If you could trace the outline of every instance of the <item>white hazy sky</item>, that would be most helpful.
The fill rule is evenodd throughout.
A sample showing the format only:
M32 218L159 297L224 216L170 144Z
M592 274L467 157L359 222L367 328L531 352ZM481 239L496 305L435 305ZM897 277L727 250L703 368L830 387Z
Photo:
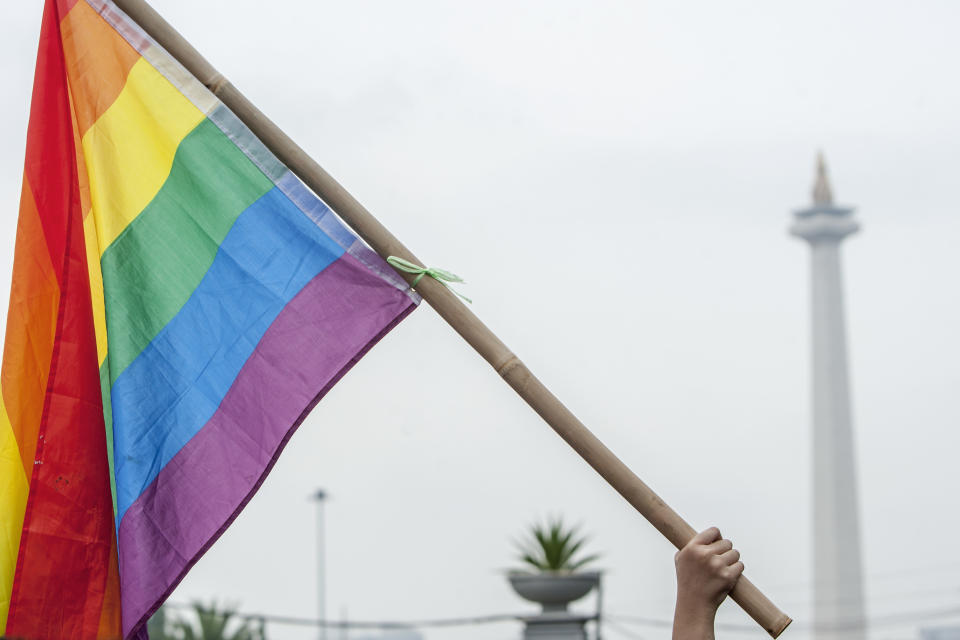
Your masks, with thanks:
M847 242L844 256L869 612L875 618L955 606L960 590L957 556L960 425L960 303L956 285L960 267L960 86L958 74L960 5L953 2L641 2L360 0L344 2L154 0L154 6L226 75L427 262L466 276L475 312L629 465L698 529L716 523L742 550L749 575L798 622L788 637L805 638L810 609L810 553L807 248L786 234L791 210L808 203L816 149L825 150L839 201L856 206L864 231ZM328 613L360 620L431 618L532 610L509 591L502 571L516 564L510 540L537 517L557 512L585 526L608 574L604 604L610 614L670 619L674 585L670 546L566 447L426 305L388 336L329 394L302 426L255 500L175 592L173 601L215 597L235 600L246 611L315 616L315 511L306 497L318 486L332 494L327 507ZM8 293L31 84L42 2L7 3L0 32L0 141L0 299ZM518 639L519 625L430 631L429 640ZM878 622L872 639L912 639L920 622ZM608 638L667 638L667 630L624 623L607 629ZM312 638L311 633L274 625L271 638ZM749 622L733 604L726 604L720 619L729 623ZM761 632L726 632L723 637L762 637Z

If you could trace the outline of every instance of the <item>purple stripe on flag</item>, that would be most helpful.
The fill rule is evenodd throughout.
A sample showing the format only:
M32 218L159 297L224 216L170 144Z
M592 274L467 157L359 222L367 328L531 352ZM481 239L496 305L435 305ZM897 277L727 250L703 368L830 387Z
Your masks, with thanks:
M278 315L238 375L213 417L172 459L129 508L120 522L118 537L124 637L145 621L234 519L260 485L295 429L316 403L357 360L416 306L405 293L384 283L346 253L309 282Z

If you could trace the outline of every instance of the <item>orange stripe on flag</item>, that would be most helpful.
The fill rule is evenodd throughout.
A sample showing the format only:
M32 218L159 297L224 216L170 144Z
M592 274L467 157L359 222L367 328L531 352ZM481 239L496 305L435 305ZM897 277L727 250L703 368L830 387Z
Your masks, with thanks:
M121 638L121 600L119 579L118 556L115 534L111 530L111 545L109 557L109 562L100 620L97 636L98 640L113 640Z
M38 430L46 391L60 296L58 281L52 266L38 212L30 185L25 176L16 239L14 267L0 385L13 433L19 446L21 459L28 481L32 474Z
M113 103L124 87L129 72L140 56L119 33L115 30L85 2L78 2L63 19L60 26L62 36L67 73L76 114L77 124L81 137Z

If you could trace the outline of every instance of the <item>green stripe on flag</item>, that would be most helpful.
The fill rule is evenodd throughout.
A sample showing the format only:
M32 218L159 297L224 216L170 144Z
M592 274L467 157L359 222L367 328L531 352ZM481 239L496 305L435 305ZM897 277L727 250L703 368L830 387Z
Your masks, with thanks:
M155 198L104 253L101 260L105 293L110 385L177 313L200 282L212 263L221 243L240 213L275 185L209 120L204 120L183 141L179 147L169 176Z

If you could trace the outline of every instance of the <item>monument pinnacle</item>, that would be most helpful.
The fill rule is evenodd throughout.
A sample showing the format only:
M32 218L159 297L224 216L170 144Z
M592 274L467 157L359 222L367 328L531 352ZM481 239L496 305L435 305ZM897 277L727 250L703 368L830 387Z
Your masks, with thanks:
M828 179L826 165L823 153L818 151L817 159L816 180L812 191L813 203L816 206L829 206L833 205L833 193Z

